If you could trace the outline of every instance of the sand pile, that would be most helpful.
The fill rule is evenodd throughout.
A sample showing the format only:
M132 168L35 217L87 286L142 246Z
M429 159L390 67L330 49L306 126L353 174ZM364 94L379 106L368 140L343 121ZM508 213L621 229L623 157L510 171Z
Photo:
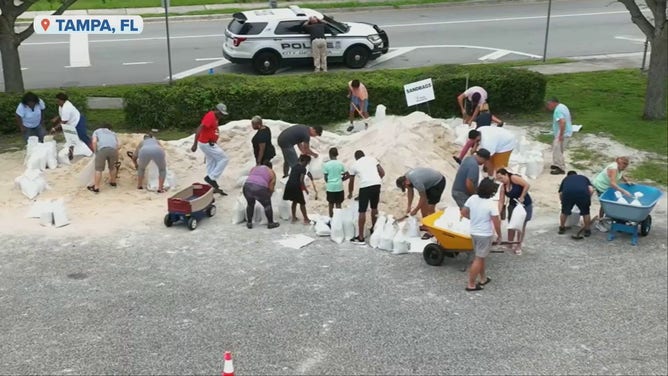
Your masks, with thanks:
M61 234L103 233L126 228L151 230L162 227L162 219L167 209L166 199L175 190L195 182L202 182L206 172L203 153L190 151L194 136L180 140L164 142L168 157L168 167L175 175L177 186L165 195L136 189L136 172L125 152L133 151L142 138L140 134L119 135L121 142L121 168L117 188L109 187L107 171L103 176L104 183L99 194L94 194L86 190L80 178L92 158L75 159L71 165L43 172L51 189L38 196L37 201L64 198L71 225L57 229L40 228L39 221L25 217L32 203L13 186L13 179L24 172L25 151L3 154L0 169L5 177L0 186L0 231L13 233L31 231ZM405 196L394 185L395 179L412 167L425 166L434 168L446 176L447 184L440 207L454 205L450 192L457 166L451 157L461 148L454 143L455 135L451 127L461 119L434 119L419 111L404 117L388 116L383 119L374 119L372 126L366 131L343 135L327 132L312 141L312 148L318 152L324 160L328 160L328 149L333 146L339 148L339 159L347 166L352 165L354 152L359 149L378 159L386 171L381 196L381 211L397 216L403 215L406 205ZM219 214L211 221L221 220L229 224L236 199L241 191L236 187L238 178L245 175L253 163L251 140L254 134L249 120L231 122L220 127L220 144L231 160L219 182L229 196L216 198ZM550 203L553 208L558 207L555 190L562 178L543 174L539 179L532 182L531 192L538 207ZM316 180L320 200L310 200L308 210L312 214L326 214L324 181ZM280 121L264 120L272 131L275 146L278 134L291 124ZM282 155L277 149L278 156L273 160L278 177L282 176Z

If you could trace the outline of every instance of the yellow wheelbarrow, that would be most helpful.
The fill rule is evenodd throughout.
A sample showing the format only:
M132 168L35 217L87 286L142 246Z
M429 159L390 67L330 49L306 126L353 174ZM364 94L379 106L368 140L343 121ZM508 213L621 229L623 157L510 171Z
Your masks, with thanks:
M435 222L441 217L444 211L439 211L422 219L422 225L426 231L435 237L437 243L430 243L425 246L423 250L423 258L428 265L435 266L441 266L445 257L454 258L460 253L467 253L469 260L473 255L473 241L470 235L462 234L435 226ZM508 245L517 244L517 242L506 242L496 243L499 245ZM499 253L504 253L504 250L493 250L490 252ZM465 272L466 266L463 270Z

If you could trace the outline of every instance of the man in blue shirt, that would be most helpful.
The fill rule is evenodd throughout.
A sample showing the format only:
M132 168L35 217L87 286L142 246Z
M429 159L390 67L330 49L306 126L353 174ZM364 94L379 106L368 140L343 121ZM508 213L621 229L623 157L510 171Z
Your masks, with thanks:
M571 215L573 206L577 206L584 219L584 236L588 238L591 234L590 226L591 220L590 216L591 198L594 189L589 179L585 176L579 175L574 171L569 171L567 175L562 181L559 188L559 194L561 202L561 212L560 219L559 234L564 234L566 229L565 224L567 217Z
M567 146L572 134L572 128L571 115L569 109L565 105L560 103L558 99L553 97L546 104L547 109L553 112L553 118L552 131L554 138L552 146L553 157L553 161L551 174L556 175L561 175L565 174L565 167L564 150Z

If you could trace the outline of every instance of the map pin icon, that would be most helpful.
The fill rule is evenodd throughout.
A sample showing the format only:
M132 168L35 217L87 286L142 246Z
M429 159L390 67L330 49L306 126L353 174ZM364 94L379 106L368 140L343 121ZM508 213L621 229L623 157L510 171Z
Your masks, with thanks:
M44 31L47 31L50 25L50 20L45 18L41 21L41 25Z

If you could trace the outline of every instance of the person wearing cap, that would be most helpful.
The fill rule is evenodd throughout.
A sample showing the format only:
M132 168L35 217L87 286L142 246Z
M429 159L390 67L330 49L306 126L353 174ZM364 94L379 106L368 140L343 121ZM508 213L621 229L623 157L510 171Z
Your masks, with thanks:
M312 53L314 64L314 72L327 72L327 44L325 36L325 24L315 16L311 16L302 26L305 31L310 35Z
M569 109L556 98L551 98L546 105L547 109L553 112L552 132L554 137L552 145L553 163L551 166L551 174L556 175L565 174L565 168L564 150L567 146L572 135L572 128L571 115Z
M206 157L206 162L207 174L203 180L214 188L214 192L223 195L227 195L220 187L217 181L222 174L229 161L228 157L222 149L217 143L219 136L219 123L224 116L228 115L226 104L218 103L214 109L206 113L203 117L200 124L195 133L195 139L190 151L195 152L199 147Z
M462 116L464 124L470 125L473 120L477 118L481 110L481 105L482 105L488 102L488 95L486 90L479 86L472 86L466 90L457 97L457 100ZM500 127L502 127L504 123L498 118L492 115L492 120Z
M484 168L490 177L495 175L496 171L503 167L507 167L511 154L515 147L517 142L514 134L506 129L493 126L489 126L469 131L468 139L474 142L473 150L477 150L482 147L490 152L490 158L485 165Z
M575 171L569 171L567 175L562 181L558 191L561 203L560 223L558 233L563 235L566 230L565 224L567 217L571 215L573 206L577 206L584 220L584 236L588 238L591 234L590 226L591 222L590 212L591 202L591 196L595 190L589 179L585 176L577 174Z
M280 133L277 139L277 144L281 149L283 157L283 178L288 177L290 168L298 163L298 157L294 147L297 146L300 150L301 154L312 156L314 158L318 158L318 154L311 150L309 145L311 137L321 136L323 131L322 126L313 126L299 125L299 124L288 127Z
M146 168L152 160L158 168L158 182L157 193L161 193L165 192L164 183L166 176L166 155L164 150L157 139L151 134L146 134L136 148L134 152L128 151L127 154L131 159L137 171L137 189L143 189L144 176Z
M475 194L477 190L479 179L479 174L480 166L485 164L490 158L490 152L482 147L474 154L463 159L461 164L458 169L452 187L452 197L461 210L468 198Z
M423 218L435 212L435 206L440 200L446 185L446 179L441 173L433 169L429 168L418 167L410 170L406 173L396 179L396 185L404 193L409 187L407 194L407 203L406 216L415 216L419 210ZM413 190L418 190L419 198L416 208L412 208L414 194Z

